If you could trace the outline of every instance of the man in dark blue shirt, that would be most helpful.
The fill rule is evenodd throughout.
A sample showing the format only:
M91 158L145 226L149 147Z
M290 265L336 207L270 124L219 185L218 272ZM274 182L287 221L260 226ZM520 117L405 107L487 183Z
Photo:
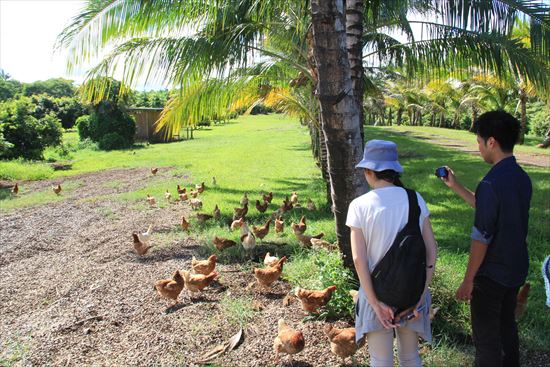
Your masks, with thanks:
M466 188L457 181L453 171L447 166L448 176L441 180L475 209L475 218L472 230L470 256L465 277L456 294L458 300L470 301L473 337L476 350L475 365L479 367L519 366L519 346L517 328L514 314L518 289L525 281L528 272L529 260L526 240L532 187L529 177L517 163L512 153L520 131L520 124L514 117L504 111L493 111L482 114L474 124L480 154L492 167L477 187L475 194Z

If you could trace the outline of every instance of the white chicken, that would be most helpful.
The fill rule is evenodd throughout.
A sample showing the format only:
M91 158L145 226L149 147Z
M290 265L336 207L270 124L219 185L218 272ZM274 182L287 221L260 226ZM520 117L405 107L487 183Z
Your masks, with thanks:
M153 225L149 225L149 226L147 231L139 234L139 237L140 241L146 244L148 244L149 241L151 237Z

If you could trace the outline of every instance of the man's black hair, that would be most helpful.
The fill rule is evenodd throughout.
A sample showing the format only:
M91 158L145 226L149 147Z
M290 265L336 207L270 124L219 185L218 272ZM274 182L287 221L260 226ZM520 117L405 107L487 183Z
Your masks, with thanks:
M474 123L473 132L480 136L486 143L491 136L498 142L502 151L505 153L511 153L518 139L520 131L520 123L513 115L501 110L487 112L479 116Z

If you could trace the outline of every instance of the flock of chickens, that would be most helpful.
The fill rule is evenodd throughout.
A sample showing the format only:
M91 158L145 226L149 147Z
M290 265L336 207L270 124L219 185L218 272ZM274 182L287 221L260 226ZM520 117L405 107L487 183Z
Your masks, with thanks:
M219 275L216 271L217 256L214 254L204 260L198 260L193 257L190 270L176 270L171 278L158 280L154 287L160 297L167 300L172 307L177 304L184 289L186 290L191 300L216 280ZM249 209L249 199L246 192L241 199L239 207L234 208L233 220L230 226L231 231L240 230L240 244L249 255L257 245L257 240L262 241L268 234L273 220L275 233L282 233L284 229L283 214L300 205L297 192L293 192L262 226L249 228L246 219ZM278 335L274 338L273 347L277 363L281 354L293 355L302 351L306 345L302 331L291 328L282 318L278 322ZM344 360L354 354L358 348L355 342L355 328L340 329L326 324L324 331L330 341L332 352ZM260 291L268 290L281 276L287 257L276 258L268 252L264 259L264 267L255 267L253 271L256 282L249 286L257 285ZM321 308L329 302L337 286L333 285L323 290L311 290L299 288L295 289L295 297L299 299L304 311L311 314L317 314ZM335 245L321 239L325 234L309 235L305 234L307 227L306 219L303 215L298 223L292 223L290 227L300 244L308 248L312 247L334 249ZM204 181L190 190L177 186L178 201L188 203L193 210L202 210L202 202L199 197L206 189ZM148 244L151 235L152 227L143 233L133 232L134 247L138 255L144 256L152 246ZM219 251L236 246L237 242L224 237L214 236L213 243ZM212 214L197 212L195 216L198 222L203 223L212 219L220 220L221 213L217 204ZM261 200L256 200L255 207L261 213L265 213L273 198L273 193L263 194ZM183 216L181 222L182 231L190 232L191 225L188 218ZM156 199L147 193L146 201L151 206L157 206ZM307 210L316 210L315 204L308 198ZM166 201L171 201L171 193L167 189L164 195ZM154 175L159 171L156 167L150 171ZM212 181L214 186L216 182L215 176Z

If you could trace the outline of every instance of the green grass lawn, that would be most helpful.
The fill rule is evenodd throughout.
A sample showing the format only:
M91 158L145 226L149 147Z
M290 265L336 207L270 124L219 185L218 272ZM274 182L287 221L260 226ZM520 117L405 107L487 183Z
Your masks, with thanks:
M220 205L224 221L229 220L243 193L248 192L250 199L259 198L261 192L273 191L275 197L268 213L276 209L285 195L297 190L302 202L311 197L321 210L312 213L302 209L294 210L286 220L286 224L307 212L309 233L325 232L329 241L335 240L334 223L328 206L324 201L324 183L311 155L308 131L294 119L276 115L242 116L236 121L195 132L195 139L167 144L145 145L129 150L107 152L85 149L72 152L73 169L68 171L53 171L46 165L21 162L0 162L1 177L22 180L54 178L113 168L159 167L162 172L170 171L168 176L153 178L144 186L135 191L109 197L145 207L144 200L146 193L152 193L163 206L162 194L168 188L175 197L175 185L206 182L207 190L203 195L203 212L211 212L215 204ZM473 211L433 175L434 168L446 164L453 168L461 183L473 189L489 168L479 157L438 146L401 134L406 129L476 142L471 133L432 128L392 127L365 127L366 139L392 139L398 144L401 162L405 169L403 182L421 193L428 204L436 238L439 244L439 257L433 289L434 301L441 309L434 323L434 347L424 357L426 365L465 365L471 362L471 344L468 340L469 330L469 312L467 306L454 301L454 292L460 283L465 270L469 246L469 235L473 219ZM550 351L550 314L544 303L545 298L540 269L550 241L550 173L547 169L524 167L532 179L534 190L530 221L529 244L531 265L528 279L532 285L527 312L519 323L522 345L522 349ZM302 278L302 284L311 284L307 278L319 277L319 272L324 265L317 260L318 253L307 253L299 255L300 265L288 268L290 279ZM38 192L14 199L7 195L0 196L0 206L5 210L46 203L60 198ZM197 235L211 249L210 238L221 230L214 222L200 229ZM286 235L277 238L272 232L265 241L291 245L289 251L296 248L296 241L286 228ZM263 223L269 214L258 214L251 199L251 220L257 224ZM233 249L229 249L225 261L240 255ZM217 187L210 186L213 175L218 181ZM119 182L105 182L107 187L116 187ZM75 140L74 132L65 138ZM533 149L529 147L519 147L519 151Z

